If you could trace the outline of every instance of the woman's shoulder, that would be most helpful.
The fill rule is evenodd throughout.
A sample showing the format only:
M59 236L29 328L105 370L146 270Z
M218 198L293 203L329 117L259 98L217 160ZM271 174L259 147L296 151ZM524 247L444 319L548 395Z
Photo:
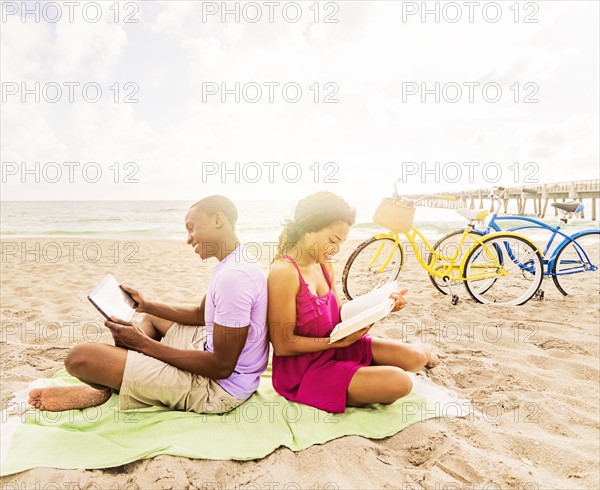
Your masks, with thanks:
M280 279L284 280L294 278L298 279L298 273L293 263L288 260L282 258L278 258L273 261L268 275L269 279Z
M276 294L280 294L294 296L298 294L300 290L300 280L298 272L292 263L284 259L276 259L272 264L267 280L270 290Z

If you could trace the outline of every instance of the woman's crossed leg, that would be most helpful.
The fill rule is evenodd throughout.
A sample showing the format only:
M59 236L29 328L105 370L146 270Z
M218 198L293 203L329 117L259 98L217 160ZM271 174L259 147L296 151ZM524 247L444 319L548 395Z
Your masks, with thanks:
M362 407L372 403L390 404L410 393L412 389L412 381L405 371L418 371L426 367L435 367L440 361L430 345L422 343L408 344L386 339L372 338L372 365L358 369L355 373L349 385L347 392L347 406Z

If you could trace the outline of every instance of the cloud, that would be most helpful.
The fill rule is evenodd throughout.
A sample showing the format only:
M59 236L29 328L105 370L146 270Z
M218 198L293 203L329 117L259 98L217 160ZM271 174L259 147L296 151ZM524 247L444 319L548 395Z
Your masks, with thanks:
M115 23L107 14L96 25L85 22L46 24L7 22L2 30L4 80L63 80L94 81L103 88L103 99L92 105L79 97L75 103L22 103L15 95L5 104L2 115L3 161L96 161L105 166L136 162L140 184L129 186L109 181L93 185L22 186L15 182L3 186L2 199L62 199L66 193L73 199L134 198L145 199L195 199L205 186L217 192L232 193L239 199L266 198L295 198L323 187L351 195L374 196L388 195L392 180L402 173L402 162L417 162L432 166L456 162L499 163L504 184L520 185L523 173L516 178L510 165L536 162L539 180L558 181L597 175L598 149L598 46L597 4L591 2L539 2L538 23L525 24L525 4L520 4L520 22L515 23L508 3L503 3L503 17L498 23L478 22L421 22L418 16L402 22L402 2L338 2L339 12L327 11L321 2L317 24L310 3L302 3L302 18L296 23L282 21L280 11L272 24L264 11L260 22L235 21L231 13L223 24L217 14L202 20L202 12L211 2L142 2L137 24ZM265 171L265 162L280 162L274 183L265 177L254 183L224 175L204 175L203 161L231 167L258 164ZM222 103L220 93L203 102L203 83L224 83L230 91L239 82L241 101L235 104L233 93ZM450 183L418 174L408 183L412 191L445 190ZM302 178L295 183L281 175L280 168L293 161L302 168ZM303 90L298 103L286 102L282 87L291 81ZM487 83L499 85L503 95L497 103L486 101L482 86ZM480 172L472 182L464 179L452 185L457 189L488 185ZM124 104L126 81L137 83L136 104ZM337 184L327 180L326 163L335 162ZM421 89L432 90L439 82L441 101L430 93L422 103ZM420 92L403 100L405 83L414 83ZM448 101L454 86L462 87L462 97L455 103ZM254 104L245 99L259 85L262 98ZM477 82L473 102L469 102L467 82ZM113 102L113 83L120 83L120 100ZM268 102L268 82L275 82L273 103ZM329 13L340 22L323 23ZM539 100L530 104L523 102L526 96ZM325 96L339 100L327 105Z
M3 24L0 35L2 46L2 55L0 59L0 65L3 75L3 81L22 81L35 79L40 75L43 65L44 52L42 47L49 43L51 27L47 24L37 24L33 22L26 23L10 18L10 23Z

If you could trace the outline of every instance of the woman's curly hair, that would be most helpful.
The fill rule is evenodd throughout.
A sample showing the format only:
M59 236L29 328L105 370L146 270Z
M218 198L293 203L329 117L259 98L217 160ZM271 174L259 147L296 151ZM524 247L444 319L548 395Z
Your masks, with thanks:
M326 191L321 191L310 195L300 200L295 209L293 219L288 219L284 222L282 231L279 237L279 243L276 259L284 255L297 244L306 233L317 232L329 226L338 221L344 221L350 226L354 224L356 216L356 211L341 197L333 193Z

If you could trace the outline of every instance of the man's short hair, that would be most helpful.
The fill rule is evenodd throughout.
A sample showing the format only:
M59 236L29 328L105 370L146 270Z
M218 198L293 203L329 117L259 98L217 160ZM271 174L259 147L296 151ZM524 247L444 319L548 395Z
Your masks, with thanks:
M221 195L212 195L201 200L192 205L191 208L195 208L210 217L211 216L218 212L222 212L230 224L233 230L235 227L238 215L237 209L234 203L226 197Z

